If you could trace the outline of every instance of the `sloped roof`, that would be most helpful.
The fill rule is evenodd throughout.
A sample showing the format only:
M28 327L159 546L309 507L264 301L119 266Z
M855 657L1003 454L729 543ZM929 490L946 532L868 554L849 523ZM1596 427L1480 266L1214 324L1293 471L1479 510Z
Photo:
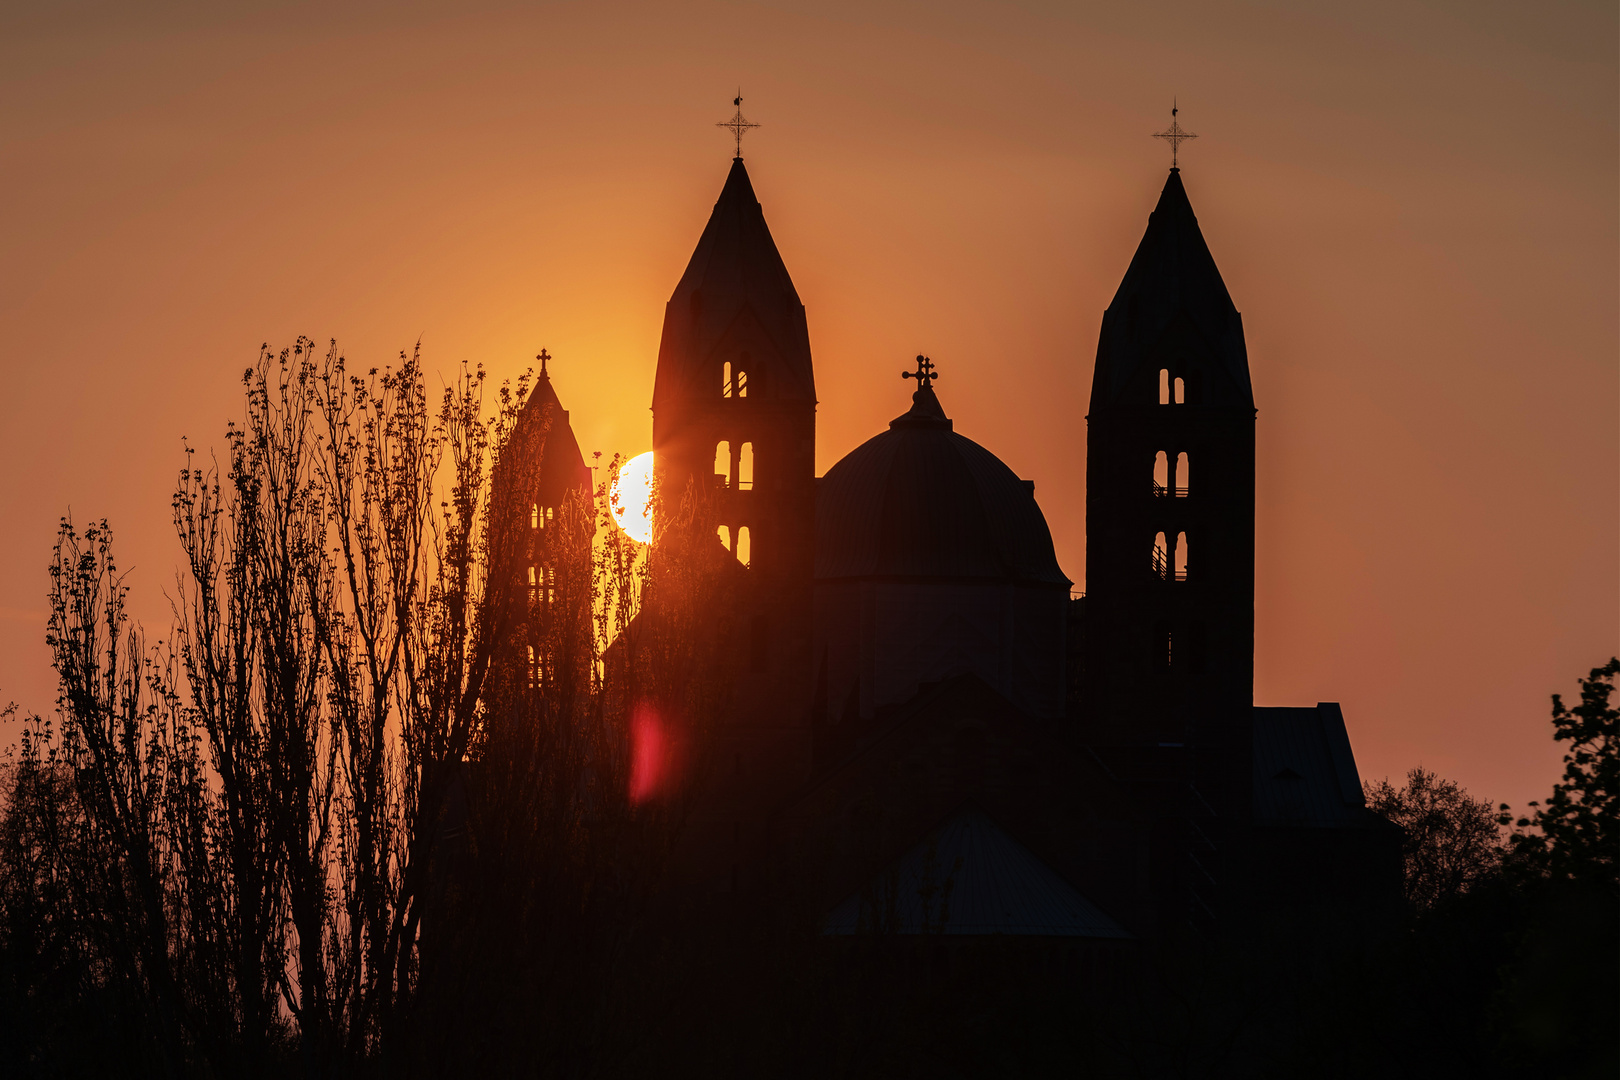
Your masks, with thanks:
M1254 712L1254 817L1257 825L1319 828L1368 825L1375 816L1365 808L1364 794L1339 704L1321 703L1312 708L1255 707Z
M1157 389L1156 371L1166 363L1180 360L1198 365L1203 375L1199 404L1254 405L1241 320L1194 216L1178 169L1172 169L1129 267L1102 321L1090 407L1093 412L1111 405L1131 404L1131 388L1151 394Z
M769 344L768 354L750 358L770 397L815 400L814 380L805 311L769 229L741 158L736 159L688 264L667 305L654 390L653 408L672 397L718 390L720 358L714 354L729 334L761 335Z
M891 422L890 430L867 441L835 464L817 485L815 578L897 577L1009 581L1066 588L1070 583L1057 564L1051 534L1031 488L990 451L954 431L932 387L916 390L911 410Z
M995 935L1128 939L1128 933L974 805L966 804L938 829L909 850L864 889L841 902L823 921L824 934L847 935L878 930L902 934Z
M563 408L544 366L521 409L501 461L496 464L497 482L516 484L543 503L557 504L566 490L574 487L589 493L591 477L570 424L568 411Z

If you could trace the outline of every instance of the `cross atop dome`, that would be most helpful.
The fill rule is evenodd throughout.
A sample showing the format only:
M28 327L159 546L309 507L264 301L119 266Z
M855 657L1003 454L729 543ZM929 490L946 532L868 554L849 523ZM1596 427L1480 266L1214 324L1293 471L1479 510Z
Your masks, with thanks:
M1181 128L1177 120L1178 106L1173 98L1172 123L1165 131L1155 133L1153 137L1165 140L1172 146L1172 171L1178 170L1178 149L1181 142L1199 137L1196 134Z
M742 137L751 129L758 128L760 124L748 121L741 112L740 105L742 99L739 88L737 95L734 99L736 113L730 120L719 122L715 125L729 129L733 132L736 146L735 153L736 160L741 160L740 146Z
M922 355L917 355L918 371L902 371L902 379L918 379L919 389L925 390L930 388L933 381L940 378L931 359Z

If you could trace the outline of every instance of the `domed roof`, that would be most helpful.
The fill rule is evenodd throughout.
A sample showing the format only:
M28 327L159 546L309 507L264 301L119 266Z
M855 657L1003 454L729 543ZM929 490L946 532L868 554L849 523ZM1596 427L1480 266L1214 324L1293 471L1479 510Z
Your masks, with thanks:
M971 579L1067 588L1070 583L1057 564L1049 529L1033 495L1033 483L1024 481L988 450L954 431L927 379L913 395L913 408L890 423L890 430L863 443L830 469L817 487L815 575L817 579L884 577Z

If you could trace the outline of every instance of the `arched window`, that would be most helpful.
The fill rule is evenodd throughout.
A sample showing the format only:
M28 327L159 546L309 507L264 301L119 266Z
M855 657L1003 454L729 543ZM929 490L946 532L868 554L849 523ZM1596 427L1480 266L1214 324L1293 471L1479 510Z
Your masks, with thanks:
M532 690L548 686L554 681L554 674L549 663L547 654L530 644L527 648L527 684Z
M1177 377L1174 381L1174 404L1185 404L1185 384L1183 378Z
M714 472L723 479L721 481L723 486L730 486L732 460L729 441L722 440L717 443L714 462Z
M746 567L750 565L751 556L750 531L747 526L740 526L736 531L735 557Z
M1156 454L1154 466L1153 483L1153 492L1155 496L1162 496L1168 494L1171 483L1168 456L1165 451L1161 451Z
M1159 376L1159 402L1161 405L1170 403L1170 375L1168 369L1161 369Z
M1165 534L1160 532L1156 535L1152 555L1152 571L1157 576L1163 578L1168 576L1170 555Z
M746 398L748 395L748 375L747 371L739 367L734 374L734 395L738 398Z
M531 604L547 604L555 602L556 588L555 568L530 566L528 570L528 580Z
M729 551L731 547L730 528L724 524L717 527L717 534L719 539L723 546Z
M747 490L752 488L754 476L754 456L751 442L745 442L740 445L738 453L737 478L737 486L739 490Z
M542 527L542 521L540 507L538 503L531 503L531 529L537 529Z
M1187 536L1186 532L1180 532L1177 536L1174 553L1175 579L1179 581L1187 580L1188 574L1188 549Z
M732 367L731 362L727 361L722 364L722 396L728 398L732 396L733 392Z
M1185 451L1177 455L1175 470L1173 475L1175 494L1179 496L1186 496L1189 491L1188 468L1188 455Z
M1172 670L1174 659L1173 647L1174 645L1172 628L1169 622L1161 620L1155 623L1152 632L1151 666L1155 672L1164 673Z

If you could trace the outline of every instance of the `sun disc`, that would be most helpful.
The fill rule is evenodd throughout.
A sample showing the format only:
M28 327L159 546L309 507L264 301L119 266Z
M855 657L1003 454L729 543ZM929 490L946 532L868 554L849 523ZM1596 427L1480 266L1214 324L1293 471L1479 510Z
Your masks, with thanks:
M650 543L653 533L651 502L653 482L653 453L648 451L631 459L622 465L610 491L610 504L615 521L623 531L640 543Z

